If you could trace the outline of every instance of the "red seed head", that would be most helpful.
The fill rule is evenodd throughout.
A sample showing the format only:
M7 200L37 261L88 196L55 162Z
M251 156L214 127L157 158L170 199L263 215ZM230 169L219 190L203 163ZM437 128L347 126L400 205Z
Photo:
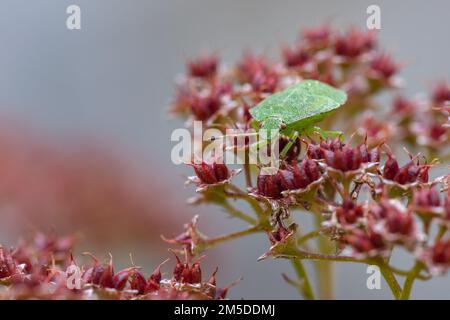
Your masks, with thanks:
M301 170L303 170L311 183L319 179L321 175L319 168L316 162L312 160L308 159L305 158L301 163Z
M345 56L351 58L356 57L372 49L375 45L375 40L373 32L363 32L355 28L352 28L344 35L337 37L335 44L335 52L339 55Z
M383 171L383 177L388 180L394 180L394 179L397 175L399 172L399 166L397 160L390 154L388 154L388 158L384 166Z
M406 236L411 234L413 232L414 222L411 212L402 212L392 207L388 212L386 220L386 224L388 232L392 234L397 234Z
M286 66L291 68L295 67L299 67L303 65L308 61L309 57L309 56L308 52L304 49L300 47L295 47L297 48L292 49L288 47L284 47L282 51L283 59Z
M363 217L364 213L362 206L358 205L357 205L352 201L349 199L345 199L343 202L342 206L336 208L336 214L338 221L342 224L351 224L355 223L358 219Z
M133 273L135 269L135 267L129 267L131 268L127 268L120 271L115 274L114 275L112 279L113 287L117 290L123 290L127 284L128 280Z
M200 163L202 164L192 164L195 172L200 181L205 184L214 184L225 180L229 178L230 176L229 170L225 164L217 163L215 162L211 164L204 162Z
M278 174L271 175L269 174L265 175L261 173L260 173L257 179L257 183L258 193L263 196L271 198L280 198L282 189L281 183Z
M192 266L190 270L190 282L194 284L199 283L201 283L202 279L202 273L201 268L199 262L195 262Z
M387 79L393 76L398 70L398 64L394 63L390 55L382 53L376 56L375 56L371 63L371 69L384 78Z
M188 75L195 77L209 77L215 75L217 70L218 62L218 56L214 55L205 55L193 60L188 62Z
M141 272L136 269L135 268L133 272L131 275L130 287L132 290L136 290L138 293L139 294L144 294L146 288L147 282L144 276Z
M433 90L432 95L432 99L435 104L440 105L448 101L450 101L450 83L446 81L442 81L437 84Z
M350 245L356 252L363 253L368 253L374 250L385 250L386 246L385 242L381 234L377 233L372 230L364 231L360 229L351 230L353 231L344 237L344 242Z
M432 252L432 260L434 264L442 265L446 265L450 264L450 239L446 239L448 240L440 240L434 244L434 245L431 250Z
M440 207L441 203L440 197L438 192L435 188L431 187L433 188L425 188L420 190L416 190L414 191L413 200L414 205L418 207L425 208L436 207Z

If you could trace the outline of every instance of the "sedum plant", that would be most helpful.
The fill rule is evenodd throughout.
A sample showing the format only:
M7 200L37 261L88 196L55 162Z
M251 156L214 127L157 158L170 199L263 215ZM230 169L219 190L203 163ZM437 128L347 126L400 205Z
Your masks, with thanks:
M327 26L304 30L294 46L282 48L280 61L272 61L265 57L247 52L236 65L220 66L218 55L205 55L188 62L186 74L179 79L171 112L186 119L186 126L191 129L195 121L200 121L205 129L214 128L226 137L228 129L238 129L241 133L230 138L244 138L230 147L215 136L201 144L207 159L192 159L188 164L194 173L187 182L196 186L196 195L188 201L193 205L212 204L222 208L231 216L244 222L248 227L221 236L206 236L197 228L198 215L186 224L182 233L172 238L164 237L174 255L173 272L164 278L160 270L165 261L149 274L133 263L127 268L115 272L112 258L103 263L90 253L85 253L92 261L82 264L73 254L75 238L38 234L12 248L0 247L0 299L224 299L234 282L223 288L216 285L216 270L206 279L200 266L205 251L225 242L258 233L266 234L267 242L261 244L259 261L270 258L289 259L297 279L282 275L306 299L333 298L333 265L338 262L377 266L396 299L410 299L414 281L424 281L446 273L450 267L450 177L448 173L449 145L450 85L445 81L438 82L427 99L406 98L400 92L399 64L378 47L375 34L352 28L342 34ZM214 143L231 154L254 149L263 150L269 155L279 155L275 166L263 162L251 163L246 152L240 168L232 168L214 154L208 155L208 146ZM410 267L403 269L393 263L391 258L400 249L409 253ZM392 96L392 104L381 103L375 98L383 92ZM317 270L314 281L304 266L310 260ZM306 215L315 218L314 228L308 229L304 222ZM250 137L257 135L260 139L255 143Z
M445 273L450 266L450 209L448 164L449 154L449 116L450 86L446 81L438 82L427 99L404 98L400 89L402 82L398 75L400 66L378 46L375 33L352 28L342 34L327 25L303 31L298 41L291 47L282 47L280 61L273 61L264 56L247 52L234 66L220 65L218 55L204 55L188 62L186 74L178 80L171 112L186 119L186 127L191 128L195 121L201 121L204 128L218 129L225 137L228 129L240 129L246 138L231 148L221 140L218 146L229 152L266 148L273 136L262 135L262 129L272 129L278 132L279 167L268 174L264 163L249 163L247 156L239 169L232 169L214 154L206 154L208 160L193 159L189 164L195 173L188 182L197 185L196 196L189 200L192 205L214 204L224 209L232 216L248 224L248 228L217 237L204 236L197 228L197 217L185 227L185 232L167 242L185 247L190 256L194 257L219 244L256 233L265 233L269 242L261 244L261 259L278 258L291 260L297 279L283 275L287 283L294 285L305 299L333 298L333 263L344 262L378 266L395 299L409 299L415 281L423 281ZM390 260L394 253L402 249L409 253L410 267L402 270ZM308 230L301 221L303 215L313 215L316 222L314 229ZM310 276L303 265L311 260L317 270L315 281ZM265 137L255 144L244 133L255 128L256 135ZM392 96L392 104L380 103L377 96L383 93ZM215 138L202 143L205 151L210 143L217 142ZM243 210L239 202L247 203L249 210ZM244 176L243 183L239 183L238 174Z

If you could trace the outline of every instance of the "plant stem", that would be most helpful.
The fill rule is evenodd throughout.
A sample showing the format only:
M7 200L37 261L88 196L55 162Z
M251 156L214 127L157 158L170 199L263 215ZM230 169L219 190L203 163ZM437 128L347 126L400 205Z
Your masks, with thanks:
M318 229L310 232L302 236L297 239L297 244L300 245L309 240L319 236L321 235L322 230Z
M264 215L264 211L261 207L258 201L250 196L246 193L245 193L238 187L232 184L228 184L227 186L234 192L231 193L226 191L226 195L232 198L237 199L241 199L247 202L252 208L256 214L260 217Z
M248 188L252 188L253 187L252 182L252 180L250 166L248 158L248 155L244 165L244 171L245 175L246 185Z
M292 259L291 262L297 275L297 276L301 282L301 294L308 300L315 300L315 296L308 276L301 260L297 259Z
M413 284L418 275L422 269L423 268L423 264L421 262L417 261L414 266L410 271L407 276L405 280L404 286L400 297L401 300L408 300L410 297Z
M253 226L249 228L236 232L213 238L209 238L205 241L204 245L206 249L224 242L239 238L248 235L256 233L262 231L263 229L261 226L257 225L258 226Z
M330 300L334 298L334 288L333 269L333 265L332 261L317 261L317 276L320 298ZM332 252L333 247L329 240L319 234L317 238L317 244L320 252L328 254ZM312 209L316 214L315 216L316 220L316 226L320 231L322 219L320 208L314 205Z
M399 299L402 292L402 290L392 271L389 266L389 265L386 264L384 260L380 258L375 258L377 259L374 259L375 264L380 268L381 273L388 284L395 299Z
M255 219L239 210L235 208L230 204L227 202L225 202L220 205L232 216L235 217L247 222L252 225L256 225L257 223L257 221Z

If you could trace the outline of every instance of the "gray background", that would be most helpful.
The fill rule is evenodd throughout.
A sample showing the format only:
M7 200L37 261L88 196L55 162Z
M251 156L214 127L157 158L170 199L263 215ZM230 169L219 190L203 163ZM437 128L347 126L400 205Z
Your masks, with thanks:
M276 55L277 46L284 41L293 42L301 26L315 26L326 21L332 21L335 26L365 26L366 9L369 4L379 4L382 11L381 43L405 66L402 74L407 80L407 93L414 93L426 90L435 79L448 78L450 67L449 19L450 1L277 1L147 0L72 0L1 0L0 5L0 116L23 119L43 132L60 137L93 137L101 142L114 143L171 181L173 192L169 199L182 203L192 192L182 188L181 170L170 163L170 134L172 129L181 125L181 121L167 121L166 108L173 94L173 77L184 70L184 60L204 50L218 50L226 61L231 62L238 58L244 48ZM220 281L230 281L243 274L245 280L231 291L232 298L297 298L296 291L281 281L281 272L292 273L286 261L268 261L256 263L256 259L268 245L264 236L257 236L229 243L212 256L217 260L222 256ZM360 266L338 265L338 298L391 298L384 282L382 291L366 290L365 281L366 277L365 268ZM201 212L206 230L213 234L241 227L237 222L222 218L218 210L211 208L182 212L188 219L194 212ZM413 298L450 298L450 276L425 283L417 283ZM79 4L82 10L82 31L70 31L65 28L66 8L70 4ZM404 260L399 257L399 266Z

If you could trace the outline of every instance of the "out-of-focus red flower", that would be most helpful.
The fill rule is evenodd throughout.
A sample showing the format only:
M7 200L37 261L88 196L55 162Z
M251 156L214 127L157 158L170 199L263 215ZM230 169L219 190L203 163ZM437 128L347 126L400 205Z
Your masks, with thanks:
M162 232L172 231L171 225L176 224L178 212L183 211L183 200L177 206L174 201L160 202L168 190L157 172L146 172L126 159L100 145L77 143L63 145L25 129L21 130L13 129L3 123L0 131L0 210L4 217L1 228L7 228L12 234L27 231L31 228L48 230L49 228L68 233L80 232L95 242L108 241L111 246L117 241L126 241L127 234L134 239L157 239ZM125 230L134 230L131 236Z

